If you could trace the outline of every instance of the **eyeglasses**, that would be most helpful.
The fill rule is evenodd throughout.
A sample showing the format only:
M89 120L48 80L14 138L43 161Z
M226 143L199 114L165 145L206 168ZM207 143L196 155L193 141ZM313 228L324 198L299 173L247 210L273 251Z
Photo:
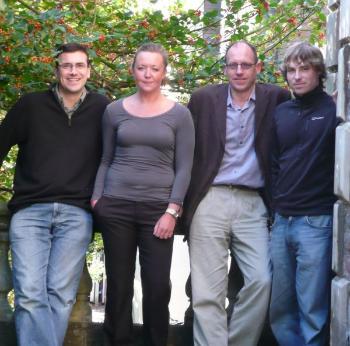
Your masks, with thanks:
M79 71L81 71L85 70L88 66L87 64L83 63L78 63L74 64L70 63L63 63L58 65L62 70L66 71L70 71L74 68Z
M240 66L242 70L248 70L252 68L252 67L256 65L257 64L247 63L229 63L231 64L227 64L226 67L231 70L237 70L239 66Z

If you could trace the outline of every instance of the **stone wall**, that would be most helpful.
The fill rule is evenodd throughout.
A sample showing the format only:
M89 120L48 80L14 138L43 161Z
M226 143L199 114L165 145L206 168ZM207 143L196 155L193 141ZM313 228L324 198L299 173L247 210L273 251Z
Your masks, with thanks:
M331 323L331 346L350 346L350 221L350 0L342 0L338 1L328 0L327 40L326 61L328 72L328 78L326 86L328 92L332 93L337 90L337 115L343 119L344 123L337 128L336 137L336 153L334 190L339 199L334 207L333 255L332 267L336 274L332 282L332 293L331 302L332 306Z

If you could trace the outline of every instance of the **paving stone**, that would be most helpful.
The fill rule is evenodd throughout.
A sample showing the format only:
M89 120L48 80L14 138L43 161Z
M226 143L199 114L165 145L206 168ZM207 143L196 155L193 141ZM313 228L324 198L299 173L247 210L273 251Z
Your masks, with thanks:
M347 44L339 50L338 59L338 73L337 88L338 92L337 103L337 115L345 120L350 120L350 44Z
M350 123L345 123L338 126L336 130L336 139L335 162L334 191L336 195L340 197L349 203L350 203L350 139Z
M332 267L333 271L339 276L344 277L350 280L350 204L343 201L338 200L334 206L333 232Z
M337 11L333 12L331 12L327 17L327 39L326 54L326 58L325 60L327 68L335 67L338 63L338 61L339 39L338 41L339 33L338 18L339 12Z
M327 93L331 95L337 90L337 73L333 72L329 72L328 71L327 76L325 83L325 88Z
M340 5L339 12L340 10L339 23L339 38L340 40L350 42L350 0L342 0L340 1Z
M328 4L327 4L329 9L334 10L335 10L339 7L340 1L341 0L328 0Z
M331 309L331 346L345 346L349 345L349 334L348 336L349 324L348 310L349 304L349 297L350 281L343 278L335 277L332 282Z

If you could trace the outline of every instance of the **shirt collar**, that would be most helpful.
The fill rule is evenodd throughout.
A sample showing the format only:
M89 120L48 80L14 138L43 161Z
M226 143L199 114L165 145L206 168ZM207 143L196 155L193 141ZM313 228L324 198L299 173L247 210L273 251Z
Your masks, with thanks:
M59 91L59 86L60 85L56 84L52 88L60 103L64 108L66 110L67 110L64 104L63 98ZM78 107L84 100L88 92L85 86L80 97L76 103L72 108L72 109L76 110Z
M233 100L231 94L231 89L232 88L228 87L228 92L227 103L227 107L232 107L232 109L234 105ZM251 100L255 102L256 98L255 85L254 87L249 98L247 102L251 101Z

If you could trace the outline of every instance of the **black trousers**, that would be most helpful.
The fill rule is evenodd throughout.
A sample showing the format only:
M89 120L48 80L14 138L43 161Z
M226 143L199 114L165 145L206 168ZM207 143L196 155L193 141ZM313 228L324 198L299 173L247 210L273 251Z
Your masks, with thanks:
M104 327L106 344L116 346L134 345L133 334L132 309L133 289L136 254L137 248L139 248L139 256L143 297L143 328L145 345L156 346L165 346L167 342L169 319L169 313L168 306L171 294L170 279L170 272L173 244L173 238L164 240L153 236L153 229L160 216L165 212L168 202L137 202L102 196L94 208L97 223L102 232L105 252L105 260L107 279L107 295Z

